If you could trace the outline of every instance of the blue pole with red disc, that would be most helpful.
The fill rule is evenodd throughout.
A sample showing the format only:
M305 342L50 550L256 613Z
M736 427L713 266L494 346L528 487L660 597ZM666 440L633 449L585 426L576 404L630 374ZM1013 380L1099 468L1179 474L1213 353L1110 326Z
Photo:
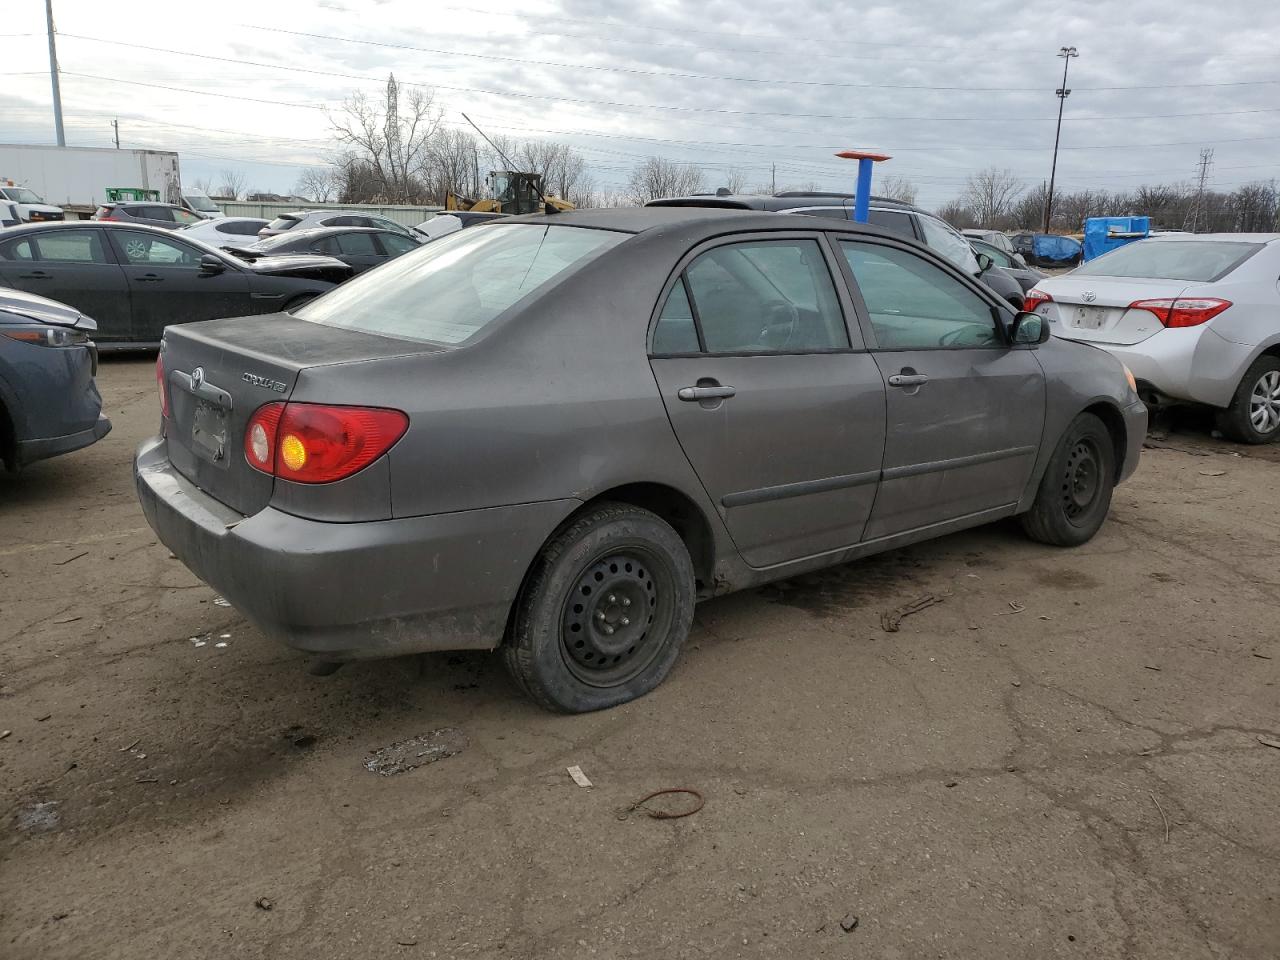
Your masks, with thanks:
M874 163L892 159L887 155L852 150L837 152L835 156L846 159L855 159L859 161L853 220L864 223L868 222L873 167Z

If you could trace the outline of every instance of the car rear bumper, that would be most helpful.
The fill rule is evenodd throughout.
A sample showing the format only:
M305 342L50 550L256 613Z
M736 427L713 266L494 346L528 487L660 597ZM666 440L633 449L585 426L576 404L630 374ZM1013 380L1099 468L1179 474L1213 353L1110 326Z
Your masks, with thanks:
M162 542L199 577L216 589L263 631L291 647L331 660L367 659L438 650L495 648L502 640L511 606L529 565L547 536L581 502L569 499L403 519L349 523L324 522L300 518L271 507L246 517L202 492L169 464L164 438L152 438L137 450L134 469L137 491L146 518Z
M16 459L19 467L38 461L74 451L88 446L107 435L112 427L110 420L100 413L98 418L92 427L69 434L55 437L21 440L16 443Z
M1254 348L1227 340L1215 333L1211 326L1165 329L1136 344L1124 345L1085 341L1106 350L1130 368L1137 380L1143 381L1165 398L1223 407L1229 404L1243 374L1252 359Z

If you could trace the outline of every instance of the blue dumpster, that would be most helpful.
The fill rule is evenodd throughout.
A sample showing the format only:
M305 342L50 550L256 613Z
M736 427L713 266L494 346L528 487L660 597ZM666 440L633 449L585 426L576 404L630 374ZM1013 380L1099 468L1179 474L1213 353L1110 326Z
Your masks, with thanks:
M1085 219L1083 260L1088 261L1126 244L1147 237L1150 232L1150 217L1143 216L1133 217L1096 217Z

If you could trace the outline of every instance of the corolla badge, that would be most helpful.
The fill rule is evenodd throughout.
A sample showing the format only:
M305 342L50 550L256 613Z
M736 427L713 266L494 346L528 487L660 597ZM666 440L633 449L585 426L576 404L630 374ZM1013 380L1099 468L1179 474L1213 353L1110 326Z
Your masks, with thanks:
M1096 292L1089 290L1087 290L1082 293L1082 299L1086 302L1093 303L1096 299Z
M193 390L199 390L204 382L205 372L202 366L197 366L192 371L190 376L191 382L191 386Z
M287 389L287 385L283 382L247 372L243 372L242 378L245 382L271 390L278 393L284 393Z

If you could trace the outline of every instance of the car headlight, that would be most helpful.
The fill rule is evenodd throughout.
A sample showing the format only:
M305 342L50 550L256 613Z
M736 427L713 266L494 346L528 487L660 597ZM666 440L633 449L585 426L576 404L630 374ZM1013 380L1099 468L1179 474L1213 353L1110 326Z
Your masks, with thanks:
M84 345L89 342L88 332L66 327L38 326L20 326L11 328L0 327L0 334L12 339L41 346L54 347L63 347Z

